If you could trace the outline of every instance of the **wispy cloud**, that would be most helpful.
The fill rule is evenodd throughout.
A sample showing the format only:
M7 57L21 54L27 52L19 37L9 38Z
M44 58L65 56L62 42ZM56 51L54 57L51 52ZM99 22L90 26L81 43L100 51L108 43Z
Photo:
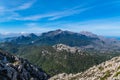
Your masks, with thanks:
M120 17L114 17L112 18L102 19L98 19L86 21L80 22L71 22L65 21L63 22L59 21L54 23L54 22L49 23L45 24L45 23L43 24L35 22L29 23L25 23L22 27L18 25L19 29L17 28L14 32L26 32L31 33L29 32L40 33L45 32L47 31L59 29L59 28L63 30L67 30L76 32L85 31L89 31L99 35L109 36L113 35L111 36L120 36L120 24L119 20L120 22ZM9 32L9 31L7 28L6 30L1 28L0 27L0 31L3 32ZM12 29L11 32L13 32L13 31Z
M53 22L45 24L35 23L28 23L24 25L27 26L29 30L34 31L41 32L45 31L54 30L59 28L64 30L68 30L77 32L84 31L88 31L93 32L97 34L104 35L102 34L107 35L112 35L110 34L118 35L120 34L119 29L120 31L120 18L118 17L114 17L112 18L102 19L98 19L86 21L80 22L67 22L69 21L59 22L59 21L55 23ZM53 27L54 26L56 27Z
M16 8L11 9L12 11L16 11L23 10L33 7L32 6L36 1L37 0L33 0L29 2L27 2L21 5L16 7Z
M50 20L54 20L58 19L69 16L82 13L83 12L91 9L93 7L86 7L88 8L84 8L72 9L61 12L57 12L59 13L55 15L48 19Z
M92 20L88 21L80 22L69 23L71 22L61 25L62 27L63 25L65 30L69 30L77 32L84 31L88 31L101 35L108 36L112 36L110 35L115 36L120 36L120 30L119 32L120 28L120 24L119 20L120 22L120 17L115 17L115 18L101 19Z
M34 14L26 16L23 16L17 11L24 10L31 8L33 5L37 0L33 0L28 2L27 2L15 7L16 8L7 9L6 7L2 6L0 6L0 16L1 20L0 22L4 22L12 20L25 21L36 21L46 18L46 20L53 21L51 20L56 20L66 17L71 16L82 13L86 11L88 11L96 7L104 6L109 4L113 4L115 2L110 3L112 2L108 3L101 4L97 5L99 4L95 5L97 4L92 5L92 3L90 4L84 4L81 6L77 6L67 9L62 10L60 11L50 12L42 14ZM8 14L9 12L9 16Z
M17 6L14 8L8 9L4 6L0 6L0 14L2 18L2 20L0 22L4 22L12 20L25 21L35 21L46 18L48 20L55 20L69 16L76 15L74 14L79 14L92 8L93 7L89 7L86 5L77 6L70 8L72 9L67 9L59 11L52 12L41 14L36 14L25 16L20 15L18 12L15 11L25 10L31 8L32 6L36 1L37 0L32 0L32 1L25 3L19 6ZM9 12L9 16L8 14Z
M114 4L116 4L116 3L114 0L113 2L109 2L101 4L97 5L99 4L95 5L97 4L91 5L92 4L87 5L85 4L81 6L76 6L70 9L66 9L61 11L51 12L52 13L39 14L35 15L37 14L30 16L25 16L27 17L23 16L25 17L19 17L15 19L20 20L24 20L35 21L45 18L47 18L47 20L55 20L70 16L74 15L79 14L92 9L96 7L106 6Z
M13 20L17 20L15 19L21 16L18 12L15 11L25 10L31 8L33 4L34 4L36 0L32 0L32 1L24 3L15 7L16 8L8 8L5 6L0 6L0 18L1 18L0 22L4 22Z
M67 9L62 11L53 12L45 14L34 15L25 17L17 17L16 20L27 20L34 21L39 20L45 18L47 18L49 20L56 20L64 17L71 16L77 14L79 14L83 12L91 9L92 8L94 7L87 7L83 8L79 7L80 8L76 7L75 7L71 9Z
M120 22L120 17L112 17L114 18L99 19L92 20L79 22L67 22L69 21L63 22L59 22L59 21L55 23L54 22L52 23L43 24L35 23L29 23L25 25L29 27L28 28L27 31L28 29L30 33L30 30L32 33L32 30L38 32L43 32L51 30L54 30L59 28L63 30L68 30L76 32L84 31L88 31L101 35L108 36L112 35L113 36L120 36L120 30L119 32L120 28L120 24L119 20ZM53 27L53 26L57 26L58 27Z
M51 28L45 25L41 25L38 23L29 23L24 25L26 26L24 33L26 31L27 32L40 33L48 31L58 29L55 27L56 28Z

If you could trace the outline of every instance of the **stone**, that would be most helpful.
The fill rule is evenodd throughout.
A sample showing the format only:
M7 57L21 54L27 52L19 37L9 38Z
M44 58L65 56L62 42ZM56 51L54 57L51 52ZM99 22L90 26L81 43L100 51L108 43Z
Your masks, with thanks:
M33 65L26 60L22 58L16 57L18 56L9 55L9 54L4 52L3 54L1 50L0 54L1 59L2 58L0 61L0 80L48 80L49 76L42 70L38 68L39 67Z

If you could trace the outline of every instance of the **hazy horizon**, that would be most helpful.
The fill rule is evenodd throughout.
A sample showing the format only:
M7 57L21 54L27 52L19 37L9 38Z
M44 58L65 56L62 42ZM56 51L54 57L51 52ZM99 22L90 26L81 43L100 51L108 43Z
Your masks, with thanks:
M4 33L0 33L0 38L1 36L6 38L7 37L12 37L17 36L26 35L26 36L33 33L33 34L40 35L43 33L46 33L50 31L62 30L63 31L68 31L76 33L86 32L92 34L94 34L98 36L102 36L107 38L111 38L120 39L120 36L118 36L114 35L116 36L109 35L111 36L107 35L101 35L88 31L81 31L77 32L68 30L56 29L55 30L51 30L43 32L14 32L10 33L12 32Z

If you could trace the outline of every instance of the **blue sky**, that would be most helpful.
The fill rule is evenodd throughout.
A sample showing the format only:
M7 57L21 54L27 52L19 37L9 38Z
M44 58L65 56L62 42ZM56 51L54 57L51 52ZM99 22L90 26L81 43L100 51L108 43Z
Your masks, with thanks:
M109 36L120 36L120 0L1 0L0 5L0 33L14 33L25 32L29 33L32 32L36 33L35 32L39 33L57 29L68 30L76 32L85 31L89 31L100 35Z

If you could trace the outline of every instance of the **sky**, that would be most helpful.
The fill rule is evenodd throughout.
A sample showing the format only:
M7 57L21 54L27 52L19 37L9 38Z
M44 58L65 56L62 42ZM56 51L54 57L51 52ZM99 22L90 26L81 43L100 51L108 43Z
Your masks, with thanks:
M99 35L110 36L120 36L120 0L0 0L0 33L24 33L40 33L53 30L59 29L73 31L75 32L86 31L92 32Z

